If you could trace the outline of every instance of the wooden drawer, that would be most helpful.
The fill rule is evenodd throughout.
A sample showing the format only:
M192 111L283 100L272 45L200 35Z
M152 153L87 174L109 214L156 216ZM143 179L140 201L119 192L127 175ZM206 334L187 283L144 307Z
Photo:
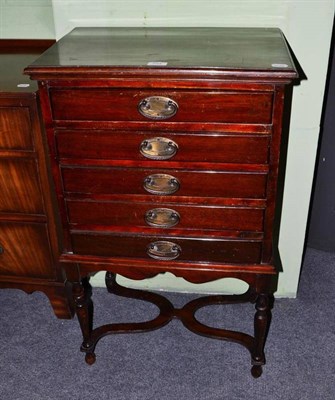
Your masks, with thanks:
M1 192L0 201L0 212L10 212L23 213L42 214L44 213L42 196L38 177L36 161L32 159L10 159L0 159L0 182Z
M199 239L179 237L136 236L134 235L126 236L90 233L72 233L73 252L82 255L93 255L104 257L123 257L149 259L153 259L148 253L156 242L167 242L177 246L178 250L177 253L172 252L172 258L181 261L210 262L235 263L260 263L262 243L261 241L219 239ZM167 256L162 259L172 259ZM170 256L171 253L166 253Z
M0 222L0 275L33 277L40 278L53 278L53 271L51 267L51 263L47 229L45 224L28 223Z
M254 163L264 164L268 162L268 151L270 139L267 135L231 134L178 133L155 132L151 134L144 132L135 133L121 131L72 131L57 131L58 154L60 158L106 159L123 160L149 160L154 159L163 160L167 159L175 161L190 162Z
M119 121L152 121L152 119L145 117L137 110L141 101L153 97L161 96L172 100L177 104L178 110L174 116L170 117L165 121L202 122L267 124L271 123L273 95L271 92L246 92L183 90L178 91L154 90L143 90L100 88L58 89L54 88L49 91L53 116L55 120Z
M232 197L245 198L264 198L267 178L267 174L258 172L194 171L158 169L158 170L139 168L119 168L105 167L97 168L63 167L62 171L64 190L69 193L104 194L151 194L164 195L164 193L154 193L148 190L164 187L165 194L167 190L174 190L173 194L180 196ZM146 190L144 186L151 188Z
M169 228L186 229L209 229L220 230L224 229L248 231L263 231L263 214L264 210L260 208L237 207L203 206L187 205L163 203L158 204L152 203L124 202L100 202L73 200L68 200L67 205L69 218L69 222L74 225L88 225L115 226L128 228L139 227Z
M31 134L31 127L30 116L28 107L0 107L0 149L17 150L33 150L33 144Z

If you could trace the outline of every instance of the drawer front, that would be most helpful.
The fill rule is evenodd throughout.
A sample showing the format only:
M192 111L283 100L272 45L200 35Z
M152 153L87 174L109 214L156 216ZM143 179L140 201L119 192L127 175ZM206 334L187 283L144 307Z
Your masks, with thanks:
M36 164L35 160L29 159L0 159L0 185L1 189L0 204L0 212L10 212L23 213L42 214L44 213L43 204L38 177Z
M29 110L27 107L0 107L0 149L17 150L33 150L33 144L31 134L31 126Z
M69 222L74 225L78 224L87 225L115 226L128 228L137 227L169 228L186 229L208 229L219 230L223 229L249 231L263 231L263 208L234 207L201 206L159 203L117 202L96 202L90 201L68 200L67 205L69 217Z
M262 245L260 241L227 240L221 239L195 239L175 237L133 236L123 236L89 233L91 234L72 233L72 239L73 249L74 253L82 255L93 255L105 257L120 257L150 259L161 260L170 260L175 259L181 261L206 262L239 263L259 263Z
M49 249L48 233L45 224L23 223L0 222L0 275L42 278L53 278L52 266Z
M222 197L253 198L264 198L265 194L267 176L265 173L243 172L201 171L164 170L121 168L106 168L108 167L94 168L63 167L62 171L64 190L69 193L104 194L144 194L165 195L174 194L179 196Z
M120 121L152 121L150 111L144 116L146 107L150 109L156 108L157 114L165 116L163 120L177 122L205 122L238 123L269 124L272 119L272 107L273 97L272 93L255 92L193 91L136 90L126 89L51 89L50 94L53 117L56 120ZM151 105L149 100L157 97L167 99L167 103L156 106L152 100ZM170 100L176 105L172 113L168 112ZM150 104L141 107L145 101Z
M129 132L97 131L66 131L57 131L58 154L62 158L107 159L158 160L169 160L187 162L255 163L264 164L268 162L269 136L259 135L236 134L232 135L226 134L192 134L188 133L170 134L163 132L157 132L150 134L146 132L133 133Z

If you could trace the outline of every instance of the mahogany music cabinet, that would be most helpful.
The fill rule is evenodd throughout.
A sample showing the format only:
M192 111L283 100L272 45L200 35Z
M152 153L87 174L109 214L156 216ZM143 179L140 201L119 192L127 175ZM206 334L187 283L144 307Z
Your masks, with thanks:
M161 327L177 316L189 330L203 335L240 343L251 352L252 376L259 377L265 362L264 349L278 273L274 260L273 234L285 88L298 76L280 29L252 28L76 28L24 70L38 83L62 228L62 249L60 260L72 285L77 314L84 338L81 348L89 365L95 361L95 346L103 336L114 333L147 331ZM250 286L244 295L209 296L195 300L178 310L161 295L122 287L115 282L115 273L133 279L148 278L167 271L194 283L201 283L227 277L240 279ZM109 324L93 329L93 310L88 277L100 270L106 271L106 282L109 292L153 302L161 311L155 320L142 323ZM255 302L254 335L205 326L193 316L201 306L248 301Z

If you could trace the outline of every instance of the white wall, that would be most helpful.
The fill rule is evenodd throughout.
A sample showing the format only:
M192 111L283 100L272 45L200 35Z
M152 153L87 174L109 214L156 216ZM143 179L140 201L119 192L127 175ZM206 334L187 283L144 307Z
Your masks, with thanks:
M279 246L284 270L280 277L278 295L292 297L296 295L301 264L317 145L322 104L327 67L332 26L335 5L333 0L206 0L124 0L118 1L52 0L55 20L56 37L59 38L76 26L253 26L278 27L282 29L288 40L308 79L294 89L293 102L283 207ZM208 291L215 292L235 290L236 286L219 281L199 286L191 285L180 279L167 275L142 282L141 286L155 288L167 288L173 290ZM96 284L103 283L101 273L95 280Z
M0 0L0 39L54 39L55 35L53 13L51 0Z

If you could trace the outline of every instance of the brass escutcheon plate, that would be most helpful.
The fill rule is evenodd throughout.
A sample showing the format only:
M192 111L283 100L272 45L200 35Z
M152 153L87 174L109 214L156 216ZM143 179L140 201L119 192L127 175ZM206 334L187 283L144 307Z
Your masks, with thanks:
M153 194L162 195L167 195L172 194L179 190L180 186L180 183L177 178L173 177L172 175L164 174L154 174L146 177L143 182L143 186L146 191Z
M162 137L153 137L155 138L144 139L140 145L140 153L145 157L149 159L158 160L166 160L174 157L178 150L178 146L177 143L170 139Z
M163 120L168 119L174 116L177 112L179 107L177 103L173 100L167 97L161 96L151 96L141 100L138 105L138 110L141 114L147 118L155 120Z
M175 243L167 241L158 241L150 243L147 247L147 254L152 258L159 260L171 260L175 259L180 256L181 251L181 247Z
M145 216L145 220L148 225L153 227L162 228L170 228L178 224L180 220L180 216L179 213L172 209L166 208L155 208L146 212Z

